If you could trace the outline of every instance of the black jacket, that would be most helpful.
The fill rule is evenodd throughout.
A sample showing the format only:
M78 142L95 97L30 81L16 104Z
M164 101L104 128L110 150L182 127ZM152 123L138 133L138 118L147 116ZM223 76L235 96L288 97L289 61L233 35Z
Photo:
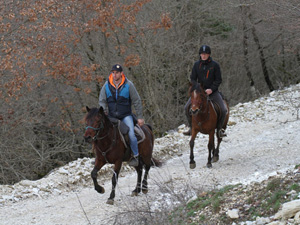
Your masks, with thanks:
M195 81L199 83L203 83L205 89L212 89L213 92L217 91L219 86L222 82L221 72L219 64L217 62L213 61L211 57L205 61L201 60L200 60L196 62L195 63L193 67L192 72L190 77L191 81Z

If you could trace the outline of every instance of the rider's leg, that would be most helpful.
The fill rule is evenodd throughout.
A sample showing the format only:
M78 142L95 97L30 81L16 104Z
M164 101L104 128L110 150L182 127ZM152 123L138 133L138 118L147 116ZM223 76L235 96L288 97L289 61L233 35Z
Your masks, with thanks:
M134 133L134 125L132 116L130 115L131 116L126 116L126 117L122 119L122 123L123 122L129 127L129 131L128 135L130 140L130 146L133 153L134 158L129 162L129 165L136 166L138 165L138 157L139 153L138 152L138 148L137 139Z
M220 117L218 121L217 128L217 135L222 138L223 137L227 136L224 129L221 128L223 127L227 112L227 108L219 91L216 91L209 96L211 100L217 103L220 107L221 113L220 112Z

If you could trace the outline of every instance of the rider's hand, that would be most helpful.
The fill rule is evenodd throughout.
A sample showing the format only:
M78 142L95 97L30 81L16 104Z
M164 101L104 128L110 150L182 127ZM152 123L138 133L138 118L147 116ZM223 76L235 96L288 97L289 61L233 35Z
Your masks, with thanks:
M144 125L144 119L138 119L138 125L140 126Z
M206 89L205 91L207 95L210 95L212 92L212 90L210 89Z

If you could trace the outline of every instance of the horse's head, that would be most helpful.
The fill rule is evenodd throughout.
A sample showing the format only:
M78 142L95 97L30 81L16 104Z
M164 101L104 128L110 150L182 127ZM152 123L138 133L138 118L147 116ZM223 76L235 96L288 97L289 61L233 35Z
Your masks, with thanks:
M90 142L92 141L90 140L95 140L99 134L100 133L104 131L105 127L106 120L107 118L102 107L99 108L101 109L95 108L90 109L90 108L86 106L87 114L85 117L86 130L84 134L84 137L85 141Z
M203 85L196 82L191 82L193 83L190 83L189 93L191 98L191 103L190 112L195 115L196 114L199 112L203 111L203 108L206 107L207 100L207 96L204 90L204 89Z

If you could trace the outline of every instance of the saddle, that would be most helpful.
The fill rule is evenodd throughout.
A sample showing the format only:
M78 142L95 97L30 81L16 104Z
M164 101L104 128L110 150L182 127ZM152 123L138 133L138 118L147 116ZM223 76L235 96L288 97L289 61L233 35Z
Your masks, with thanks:
M209 101L217 115L218 120L219 119L221 115L221 109L218 103L215 102L211 100L209 100Z
M110 121L115 125L113 126L117 126L119 133L121 137L121 139L127 149L130 145L130 141L128 136L129 128L126 124L122 122L122 121L115 118L111 118L110 116ZM139 125L138 125L136 120L134 118L134 123L135 127L134 128L134 132L138 142L138 144L144 141L145 137L145 135L143 131Z
M221 115L221 108L217 102L213 101L210 99L209 100L209 101L215 111L217 115L218 120L220 119ZM223 101L225 105L226 106L227 106L224 95L220 92L219 93L221 94Z

